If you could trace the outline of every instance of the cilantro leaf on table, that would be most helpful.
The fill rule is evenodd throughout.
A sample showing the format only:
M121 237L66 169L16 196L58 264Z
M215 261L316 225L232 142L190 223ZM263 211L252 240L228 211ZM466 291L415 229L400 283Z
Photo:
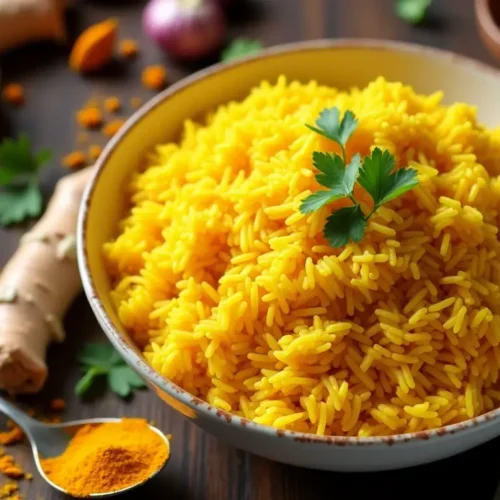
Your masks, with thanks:
M363 165L359 173L359 177L358 182L370 195L373 200L375 208L398 197L412 189L418 184L417 171L411 168L401 169L393 173L395 162L394 158L387 150L383 151L376 147L370 156L365 157L363 161Z
M398 17L409 23L414 24L418 24L424 20L428 9L432 2L432 0L396 0L395 5L395 11Z
M350 163L346 166L340 156L336 154L317 152L313 152L313 165L321 172L315 176L318 183L323 186L330 189L327 191L318 191L307 198L303 201L300 209L304 213L309 213L314 211L334 200L345 197L351 197L358 174L360 166L360 154L354 155Z
M351 110L346 111L341 121L340 118L340 110L336 107L325 109L321 112L319 117L315 123L317 127L305 124L311 130L339 144L343 150L357 126L358 122Z
M346 145L356 128L359 121L351 111L347 110L340 120L340 111L335 107L322 111L316 122L316 127L306 125L312 130L338 143L342 151L342 157L335 153L313 152L313 164L319 172L315 177L318 183L328 189L318 191L303 199L300 206L300 213L307 214L316 211L333 201L348 198L354 205L341 208L335 211L327 218L323 232L331 246L337 248L346 245L349 241L358 242L362 240L369 219L380 206L400 196L418 185L417 171L410 168L402 168L395 171L395 157L388 152L375 147L372 153L364 158L361 164L360 154L353 155L350 163L346 165ZM374 204L372 211L366 215L354 195L354 189L356 182L365 189L372 199Z
M227 61L232 60L259 52L263 46L260 41L246 38L237 38L230 43L223 51L221 55L221 61Z
M145 387L145 383L124 361L119 354L110 344L104 343L88 343L84 347L78 359L85 373L78 382L75 388L75 393L80 396L84 395L92 386L96 380L105 376L108 385L111 390L120 396L124 398L128 397L134 390Z
M362 240L367 223L366 218L359 205L359 204L342 208L331 214L327 219L324 230L324 235L332 247L336 248L344 246L351 240L356 243Z
M26 218L40 215L42 208L42 198L38 186L40 172L52 154L47 150L42 150L33 154L29 140L26 136L21 136L17 139L6 138L0 144L0 225L4 226L21 222Z

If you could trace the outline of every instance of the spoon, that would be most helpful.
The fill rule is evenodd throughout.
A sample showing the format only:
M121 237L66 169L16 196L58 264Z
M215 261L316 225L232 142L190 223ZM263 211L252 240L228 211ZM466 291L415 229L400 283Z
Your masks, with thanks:
M68 494L65 490L50 480L46 475L40 463L40 458L49 458L61 455L67 447L71 439L78 430L85 425L120 422L120 418L111 418L89 419L57 424L45 424L32 418L4 399L0 397L0 411L17 423L24 431L31 445L36 466L39 473L53 488L63 493ZM143 484L158 474L168 462L168 458L162 466L145 480L141 482L116 491L103 493L94 493L89 496L91 498L100 498L109 497L121 493L127 492ZM153 426L149 426L151 430L157 434L164 440L166 447L170 450L169 440L162 432Z

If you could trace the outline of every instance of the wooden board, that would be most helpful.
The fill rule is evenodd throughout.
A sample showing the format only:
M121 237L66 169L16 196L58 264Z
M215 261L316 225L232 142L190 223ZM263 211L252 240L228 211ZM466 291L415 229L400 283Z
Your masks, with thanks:
M100 394L91 402L82 402L72 394L79 375L75 354L87 339L103 336L84 298L80 297L68 315L66 323L69 338L65 344L50 350L50 381L40 397L24 399L29 406L54 397L64 397L69 405L64 418L81 418L103 416L141 416L153 420L165 431L173 434L172 461L159 477L150 484L122 499L256 500L349 499L465 498L470 493L478 500L490 500L500 476L500 439L465 454L439 463L403 471L368 474L339 474L298 469L263 460L235 449L200 431L150 393L144 391L127 404L112 394ZM57 178L66 172L59 166L59 158L76 147L77 129L74 118L74 112L92 96L103 97L116 94L123 99L128 110L128 99L136 95L146 99L153 94L141 87L140 72L145 65L161 62L168 64L170 81L176 81L197 68L169 61L144 39L140 23L142 2L98 1L81 1L69 19L72 32L77 33L82 27L110 16L117 16L121 22L121 36L139 40L142 52L135 62L115 65L103 74L92 78L82 78L70 72L66 63L66 49L46 45L20 50L0 59L3 80L22 82L26 89L26 106L15 111L2 104L1 130L7 128L13 133L26 132L36 147L50 147L55 153L54 165L43 174L43 192L48 197ZM495 63L483 47L476 32L472 0L435 0L428 24L418 28L408 26L393 15L392 0L257 0L246 3L234 0L239 5L231 20L231 35L259 38L267 45L304 39L327 37L360 37L398 39L449 49L491 63ZM58 500L65 498L51 489L37 476L27 445L14 448L14 454L36 477L22 488L28 500ZM6 262L16 246L23 227L0 231L0 265ZM102 144L104 140L96 133L93 138Z

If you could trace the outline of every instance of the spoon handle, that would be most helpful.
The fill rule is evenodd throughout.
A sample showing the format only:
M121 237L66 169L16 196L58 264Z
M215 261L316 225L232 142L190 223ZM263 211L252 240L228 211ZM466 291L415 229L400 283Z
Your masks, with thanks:
M27 434L31 434L31 430L34 426L39 424L39 422L28 415L23 411L19 409L15 406L0 396L0 411L16 422Z

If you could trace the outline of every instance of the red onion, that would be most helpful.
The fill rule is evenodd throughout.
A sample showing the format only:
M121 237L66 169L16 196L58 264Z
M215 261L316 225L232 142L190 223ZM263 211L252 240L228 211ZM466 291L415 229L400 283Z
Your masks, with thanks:
M146 34L158 44L161 48L174 57L185 59L198 59L209 55L217 50L225 39L226 25L224 14L220 4L211 0L151 0L144 10L143 19L143 26Z

